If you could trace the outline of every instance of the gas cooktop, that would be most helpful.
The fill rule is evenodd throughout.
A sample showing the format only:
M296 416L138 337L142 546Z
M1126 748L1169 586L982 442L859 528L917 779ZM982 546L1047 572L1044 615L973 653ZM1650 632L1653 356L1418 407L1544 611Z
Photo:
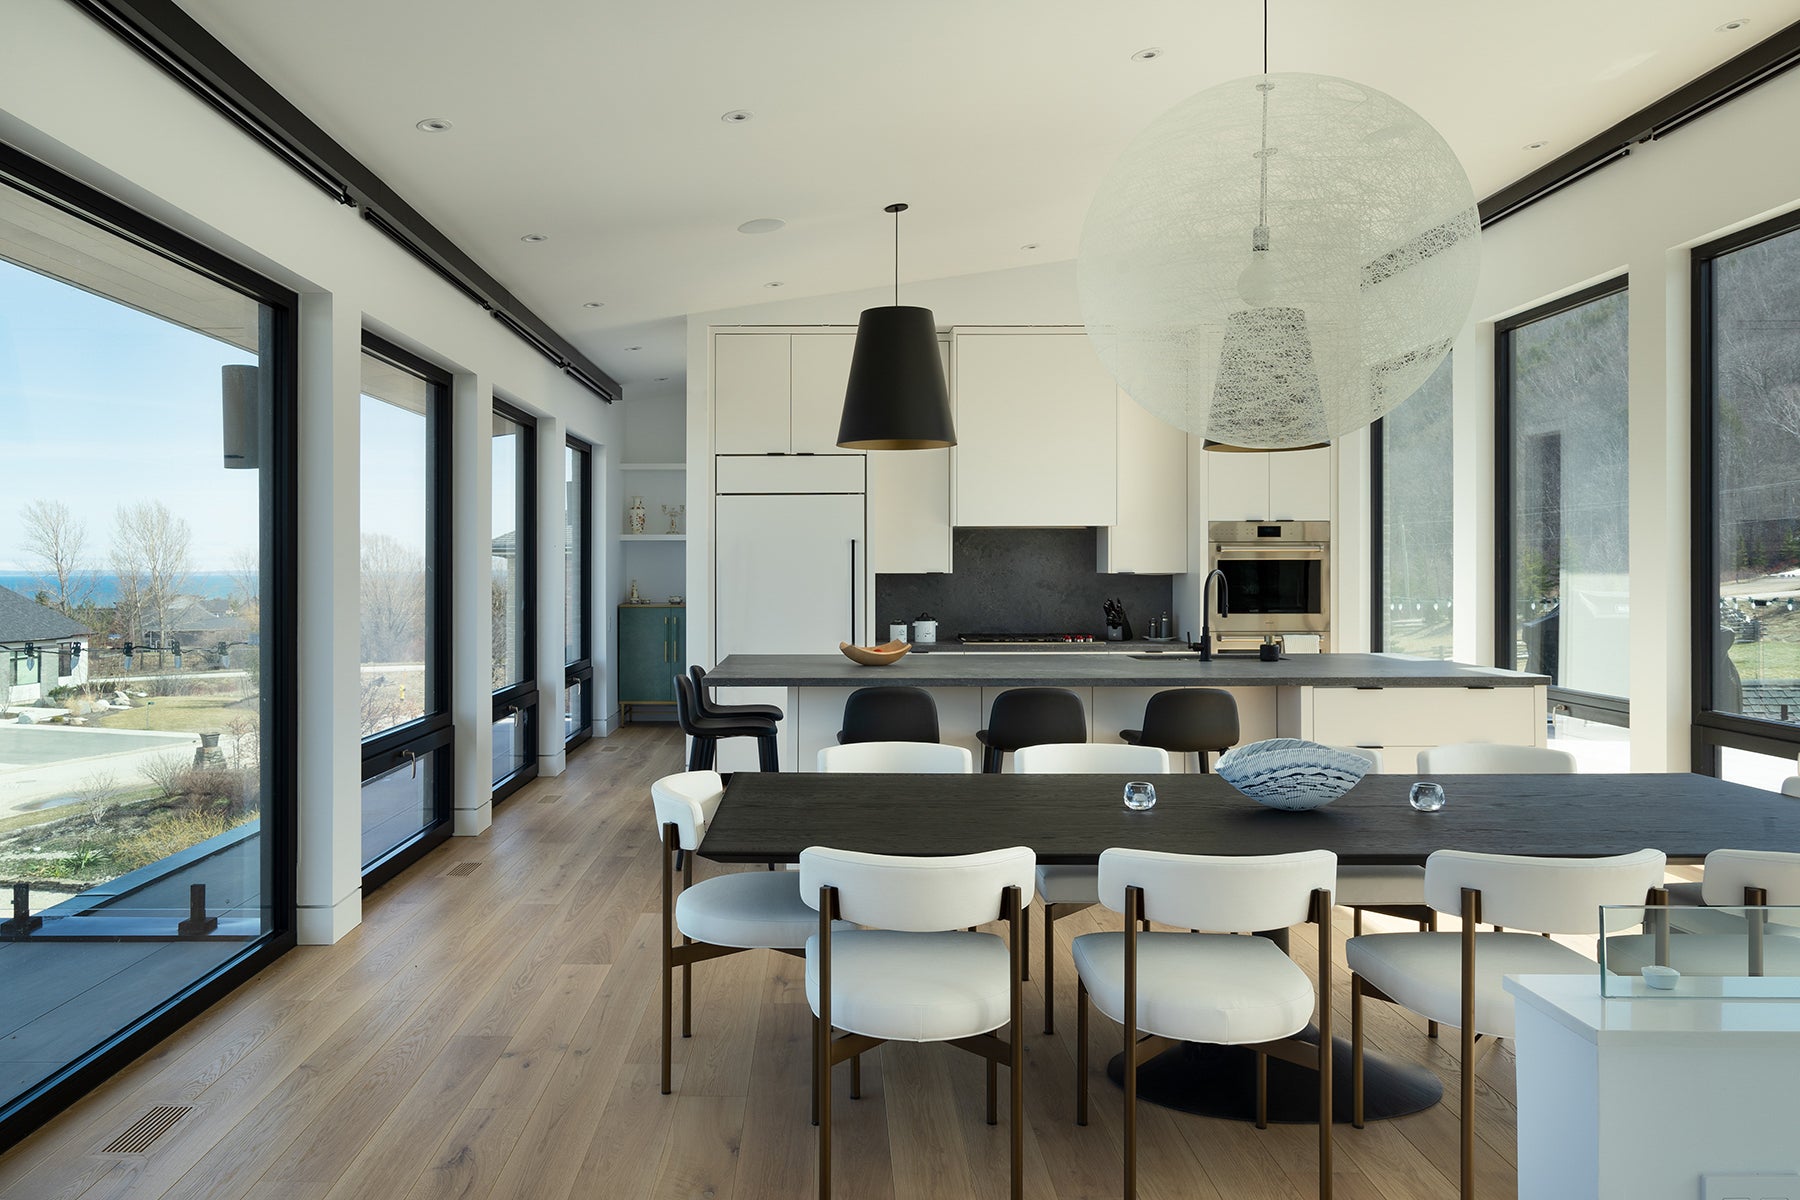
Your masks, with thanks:
M977 633L973 634L959 634L957 640L962 645L1018 644L1045 645L1071 643L1090 643L1096 640L1092 633L1005 634Z

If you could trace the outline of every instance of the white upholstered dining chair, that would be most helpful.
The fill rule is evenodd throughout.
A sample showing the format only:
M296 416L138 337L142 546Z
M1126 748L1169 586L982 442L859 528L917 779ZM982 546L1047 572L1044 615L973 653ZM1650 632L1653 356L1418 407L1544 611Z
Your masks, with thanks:
M1362 913L1365 908L1416 910L1425 908L1423 889L1424 872L1421 866L1403 864L1339 864L1334 903L1352 910L1353 934L1362 933ZM1360 756L1369 762L1371 773L1381 773L1385 765L1380 748L1341 745L1334 749ZM1420 921L1421 928L1429 928L1430 918Z
M817 761L818 772L870 773L965 774L974 772L973 754L966 748L947 744L906 741L869 741L827 746L819 751Z
M1418 752L1419 775L1450 774L1546 774L1575 773L1577 766L1574 756L1568 752L1544 747L1472 742L1441 745Z
M1169 774L1172 769L1169 752L1157 747L1119 743L1060 743L1026 747L1014 752L1013 772L1023 774L1101 774L1156 775ZM1055 957L1054 924L1058 919L1099 903L1097 868L1080 865L1038 865L1035 882L1044 904L1043 949L1044 1034L1054 1034L1055 988Z
M1251 1046L1257 1053L1257 1125L1266 1128L1266 1064L1269 1053L1317 1070L1319 1082L1319 1196L1331 1198L1332 895L1337 858L1325 850L1266 856L1200 856L1110 848L1099 857L1099 901L1124 917L1122 931L1080 935L1073 943L1078 977L1077 1124L1088 1119L1088 1003L1123 1026L1124 1197L1136 1195L1136 1078L1140 1062L1182 1041ZM1318 923L1318 984L1270 938L1232 934L1284 928L1309 920ZM1216 932L1139 932L1142 920ZM1318 1013L1317 1042L1297 1039Z
M1466 1200L1474 1197L1474 1129L1475 1077L1479 1062L1498 1040L1514 1033L1513 1000L1501 985L1508 974L1594 974L1596 961L1541 934L1598 934L1601 905L1640 905L1662 881L1666 856L1649 848L1629 854L1589 859L1505 856L1446 850L1431 854L1426 863L1425 896L1433 910L1462 919L1460 933L1408 932L1355 936L1345 944L1351 979L1353 1125L1362 1126L1363 1003L1365 996L1385 1000L1461 1030L1461 1196ZM1481 921L1506 926L1507 932L1477 932Z
M830 1197L831 1069L846 1058L852 1059L851 1098L861 1094L857 1055L886 1041L948 1042L987 1060L987 1122L997 1124L996 1068L1005 1064L1010 1076L1011 1197L1021 1200L1023 1181L1023 1027L1021 911L1030 902L1035 855L1030 848L1018 847L953 856L905 858L810 846L800 856L800 892L817 910L817 930L805 943L807 995L815 1017L818 1120L818 1183L820 1200ZM1010 922L1010 938L965 929L998 918ZM833 918L869 928L838 928ZM994 1033L1003 1025L1010 1027L1004 1039Z
M692 1034L691 967L695 963L749 949L773 949L798 956L817 927L816 913L803 900L793 873L749 871L721 875L693 883L693 857L724 795L720 774L704 770L667 775L652 783L652 800L662 847L662 940L663 946L661 1093L671 1093L673 975L679 967L682 984L682 1037ZM678 895L674 883L679 858L682 883ZM678 931L682 944L673 942Z

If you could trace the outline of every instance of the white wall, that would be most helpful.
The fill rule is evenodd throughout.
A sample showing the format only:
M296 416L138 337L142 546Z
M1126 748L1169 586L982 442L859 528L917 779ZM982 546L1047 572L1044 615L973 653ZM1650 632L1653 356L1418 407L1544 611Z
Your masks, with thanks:
M363 222L351 208L339 206L68 3L8 4L0 47L0 137L300 292L301 593L299 931L303 942L333 942L360 920L360 756L355 697L358 668L359 337L370 328L454 372L455 456L460 471L452 523L459 547L486 545L489 503L484 415L495 389L546 418L558 441L565 430L596 444L596 532L612 528L621 417ZM488 556L460 553L455 577L457 665L452 706L458 723L457 833L477 833L489 820L486 596ZM597 712L613 711L613 622L596 622ZM611 597L621 566L616 541L597 536L595 597ZM561 596L561 551L541 556L540 593ZM544 684L543 726L560 730L560 672ZM541 643L561 645L560 625L542 630ZM541 515L547 526L561 529L559 509ZM428 212L430 197L411 198Z
M1687 769L1691 712L1688 475L1689 471L1690 247L1800 205L1800 157L1791 153L1794 120L1800 113L1800 74L1790 73L1725 106L1485 231L1482 276L1472 319L1455 349L1456 651L1459 660L1492 663L1494 652L1493 328L1495 320L1617 274L1629 272L1630 682L1632 767L1640 772Z

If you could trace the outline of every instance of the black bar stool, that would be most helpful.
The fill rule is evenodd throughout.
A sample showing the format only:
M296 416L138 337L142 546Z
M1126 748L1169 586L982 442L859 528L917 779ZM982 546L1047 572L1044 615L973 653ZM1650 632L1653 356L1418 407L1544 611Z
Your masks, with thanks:
M722 718L755 717L781 720L785 718L783 710L777 706L765 704L742 704L730 705L714 703L709 696L709 688L703 668L696 664L688 669L694 684L698 714L703 717Z
M1126 743L1157 747L1173 753L1196 752L1199 772L1210 772L1208 757L1209 752L1221 752L1237 744L1240 736L1239 716L1235 700L1227 691L1203 688L1166 690L1155 693L1146 704L1143 729L1122 730L1120 736Z
M693 741L688 761L688 771L714 769L718 739L733 737L753 737L757 739L760 771L775 772L779 770L776 719L769 717L739 716L715 717L703 716L698 713L697 692L689 676L677 674L674 678L677 694L677 714L680 727Z
M836 736L840 744L886 741L938 743L940 739L938 713L934 698L922 688L906 686L902 687L865 687L852 692L845 702L842 728Z
M1060 688L1027 687L1008 690L997 695L990 709L988 726L976 735L984 746L982 773L1000 773L1006 752L1034 745L1085 742L1089 739L1084 705L1074 692Z

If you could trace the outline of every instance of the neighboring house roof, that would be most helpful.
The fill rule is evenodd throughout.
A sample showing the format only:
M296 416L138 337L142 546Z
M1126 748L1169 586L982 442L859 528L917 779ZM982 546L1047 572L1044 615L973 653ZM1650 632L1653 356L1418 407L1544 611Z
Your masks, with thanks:
M11 589L0 587L0 643L51 641L88 637L89 632L84 626L59 612Z

